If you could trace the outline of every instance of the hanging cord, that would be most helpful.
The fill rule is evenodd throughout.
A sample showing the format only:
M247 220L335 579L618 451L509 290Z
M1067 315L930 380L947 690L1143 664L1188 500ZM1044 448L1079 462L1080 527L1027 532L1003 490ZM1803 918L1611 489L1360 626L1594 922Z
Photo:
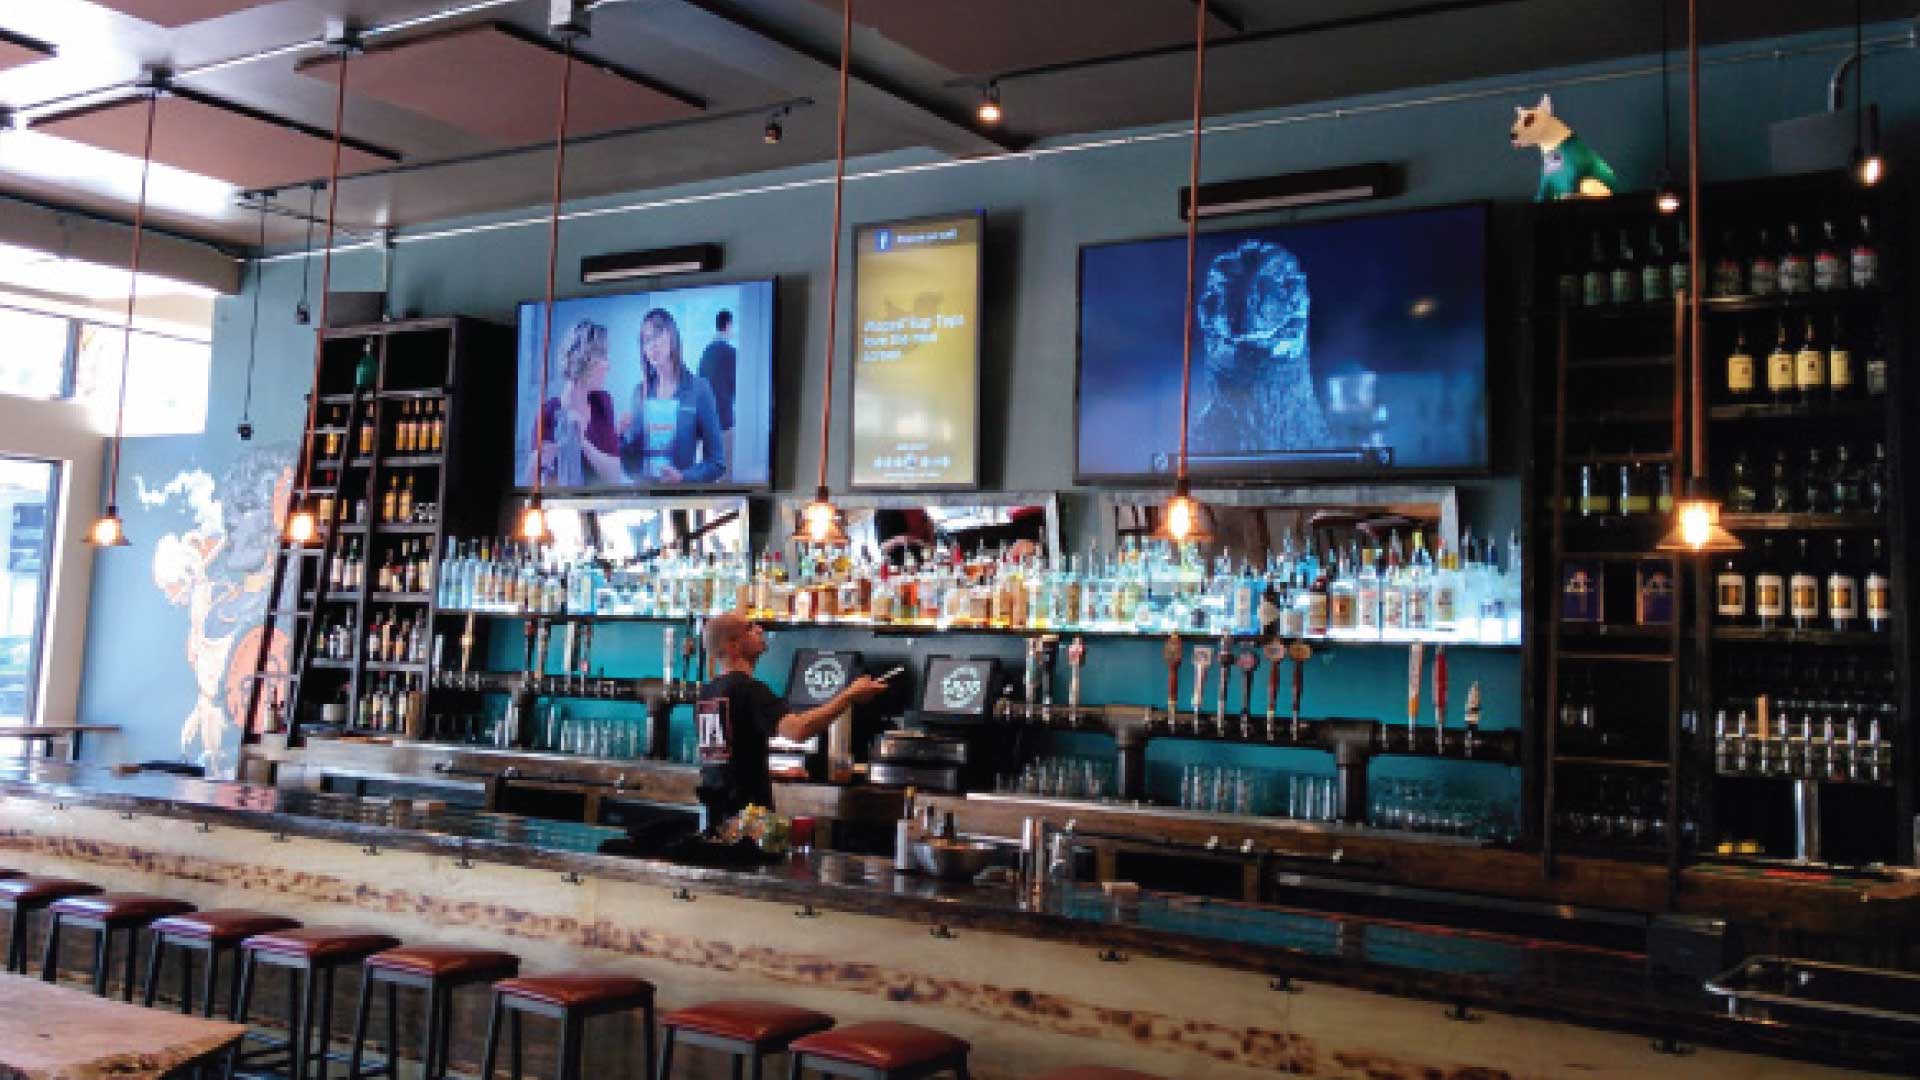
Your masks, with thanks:
M122 454L126 393L141 260L144 218L158 101L161 90L157 87L150 92L139 197L136 207L130 264L130 275L125 324L123 328L123 345L107 503L110 512L117 512L117 488Z
M303 325L311 322L311 310L309 302L309 290L314 229L317 213L317 197L319 185L309 185L309 205L306 217L306 237L303 256L301 297L296 307L296 322Z
M559 114L555 137L555 151L551 209L549 223L549 252L547 269L545 302L542 307L538 345L541 361L533 444L534 472L529 508L536 511L541 505L544 468L542 457L545 434L545 416L549 382L551 320L557 281L558 244L563 192L567 129L569 120L571 76L574 60L574 41L570 35L565 42L565 55L559 98ZM539 531L545 536L546 529L543 517Z
M1183 493L1188 480L1188 420L1194 328L1199 185L1204 112L1206 33L1210 7L1205 3L1196 3L1196 47L1193 92L1193 131L1190 155L1190 176L1188 192L1185 305L1183 311L1182 372L1181 378L1179 439L1176 484Z
M267 202L264 196L260 204L258 231L258 242L254 264L254 293L252 305L252 324L250 330L250 344L242 412L237 432L242 441L251 440L253 428L250 422L250 410L257 356L261 298L264 286L264 257L266 241L267 213Z
M1665 176L1670 184L1673 176L1671 146L1671 110L1670 77L1668 69L1669 49L1669 0L1660 0L1660 31L1663 165Z
M854 0L843 0L842 46L838 79L839 108L837 122L834 184L825 349L826 362L821 417L816 499L823 497L828 487L827 477L835 368L835 348L838 331L838 297L846 149L848 99Z
M1856 155L1866 151L1864 119L1864 58L1862 36L1863 0L1855 0L1855 25L1854 48Z

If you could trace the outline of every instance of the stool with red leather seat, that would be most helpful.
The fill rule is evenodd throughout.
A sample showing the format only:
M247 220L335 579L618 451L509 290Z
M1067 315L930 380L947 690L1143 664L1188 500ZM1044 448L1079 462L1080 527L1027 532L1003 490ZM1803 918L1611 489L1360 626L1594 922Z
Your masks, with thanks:
M560 1039L557 1050L558 1080L582 1080L581 1063L585 1022L595 1017L638 1010L643 1012L646 1075L651 1076L656 1058L654 985L646 980L625 975L576 972L514 978L495 983L480 1080L491 1080L495 1066L499 1026L504 1015L510 1022L511 1076L516 1080L523 1079L521 1016L525 1014L555 1019L560 1023Z
M969 1044L951 1035L918 1025L889 1021L879 1021L847 1025L800 1038L791 1043L790 1080L800 1080L805 1070L862 1080L915 1080L949 1070L960 1080L967 1080Z
M1164 1080L1158 1076L1120 1067L1091 1065L1068 1067L1051 1071L1034 1078L1032 1080Z
M459 988L509 978L517 973L520 959L512 954L488 949L422 946L405 946L372 955L364 962L362 983L347 1076L354 1080L370 1072L390 1071L398 1057L398 989L404 987L427 991L426 1021L421 1070L422 1080L433 1080L446 1076L451 1022L452 992ZM370 1005L376 984L385 984L387 1000L387 1069L362 1070L361 1066Z
M324 1076L328 1062L347 1060L331 1052L332 1010L336 972L401 944L397 939L371 930L333 927L307 927L265 932L246 938L239 944L243 960L233 1021L245 1024L257 968L263 964L289 970L289 1039L282 1040L250 1030L228 1051L226 1080L233 1080L248 1039L265 1045L272 1052L288 1050L288 1074L295 1080L306 1080L316 1060ZM315 998L319 997L318 1048L313 1047ZM255 1072L255 1062L248 1062L248 1072Z
M743 1000L709 1002L669 1012L660 1017L664 1033L657 1080L669 1080L676 1040L724 1051L733 1058L734 1074L738 1078L743 1063L747 1066L751 1080L761 1080L764 1057L784 1052L793 1040L832 1028L835 1022L831 1016L812 1010L770 1002Z
M88 883L56 877L17 874L0 879L0 909L11 912L11 924L7 948L6 971L26 974L25 950L29 916L67 897L102 893L102 888Z
M173 947L180 952L180 1000L182 1013L192 1013L194 1006L193 966L196 952L206 954L202 988L202 1016L214 1017L219 965L223 954L235 955L224 1016L231 1016L236 1012L240 979L238 948L241 942L255 935L298 928L300 924L295 920L268 913L241 909L215 909L172 915L155 921L148 929L152 938L142 1003L150 1007L155 1000L166 948Z
M95 994L107 996L112 936L123 930L127 936L124 970L123 998L130 1003L133 998L138 935L140 930L162 918L194 911L193 904L164 897L129 893L95 893L65 897L48 905L51 916L43 957L43 980L53 982L57 977L60 934L63 927L91 931L94 935L93 981Z

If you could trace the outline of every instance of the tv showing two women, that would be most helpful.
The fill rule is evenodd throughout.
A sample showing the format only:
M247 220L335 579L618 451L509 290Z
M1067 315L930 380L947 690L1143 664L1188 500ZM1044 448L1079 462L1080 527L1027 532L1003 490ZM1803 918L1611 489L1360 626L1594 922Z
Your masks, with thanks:
M768 280L555 301L548 336L546 397L541 401L539 336L544 305L533 301L520 305L515 485L530 488L537 474L545 490L661 489L698 487L761 488L770 484L775 289Z

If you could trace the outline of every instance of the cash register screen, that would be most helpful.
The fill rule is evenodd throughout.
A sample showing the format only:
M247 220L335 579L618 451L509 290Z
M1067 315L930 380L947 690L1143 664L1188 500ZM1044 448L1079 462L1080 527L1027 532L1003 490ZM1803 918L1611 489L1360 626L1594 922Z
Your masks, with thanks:
M862 657L860 652L801 649L795 654L786 692L786 704L795 711L811 710L829 701L860 673ZM819 750L819 736L801 743L775 738L773 749L803 750L809 754Z
M998 658L929 657L926 665L920 711L929 716L955 718L983 718L989 715L992 705L992 693L1000 675Z

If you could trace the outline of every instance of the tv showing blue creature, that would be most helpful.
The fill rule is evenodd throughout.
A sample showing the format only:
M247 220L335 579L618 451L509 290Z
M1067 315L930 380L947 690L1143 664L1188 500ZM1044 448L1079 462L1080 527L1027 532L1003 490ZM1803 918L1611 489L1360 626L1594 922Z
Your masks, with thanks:
M544 351L539 346L545 304L536 301L520 304L514 485L528 489L538 474L543 491L590 492L716 488L763 489L769 487L773 412L774 282L761 280L559 300L554 303ZM541 392L541 358L547 363L545 396Z
M1205 233L1198 239L1189 420L1189 472L1200 481L1255 483L1319 477L1365 477L1480 473L1488 467L1486 266L1487 208L1471 205L1305 224ZM1080 264L1076 474L1080 482L1145 482L1170 478L1177 464L1186 252L1184 237L1085 246Z

